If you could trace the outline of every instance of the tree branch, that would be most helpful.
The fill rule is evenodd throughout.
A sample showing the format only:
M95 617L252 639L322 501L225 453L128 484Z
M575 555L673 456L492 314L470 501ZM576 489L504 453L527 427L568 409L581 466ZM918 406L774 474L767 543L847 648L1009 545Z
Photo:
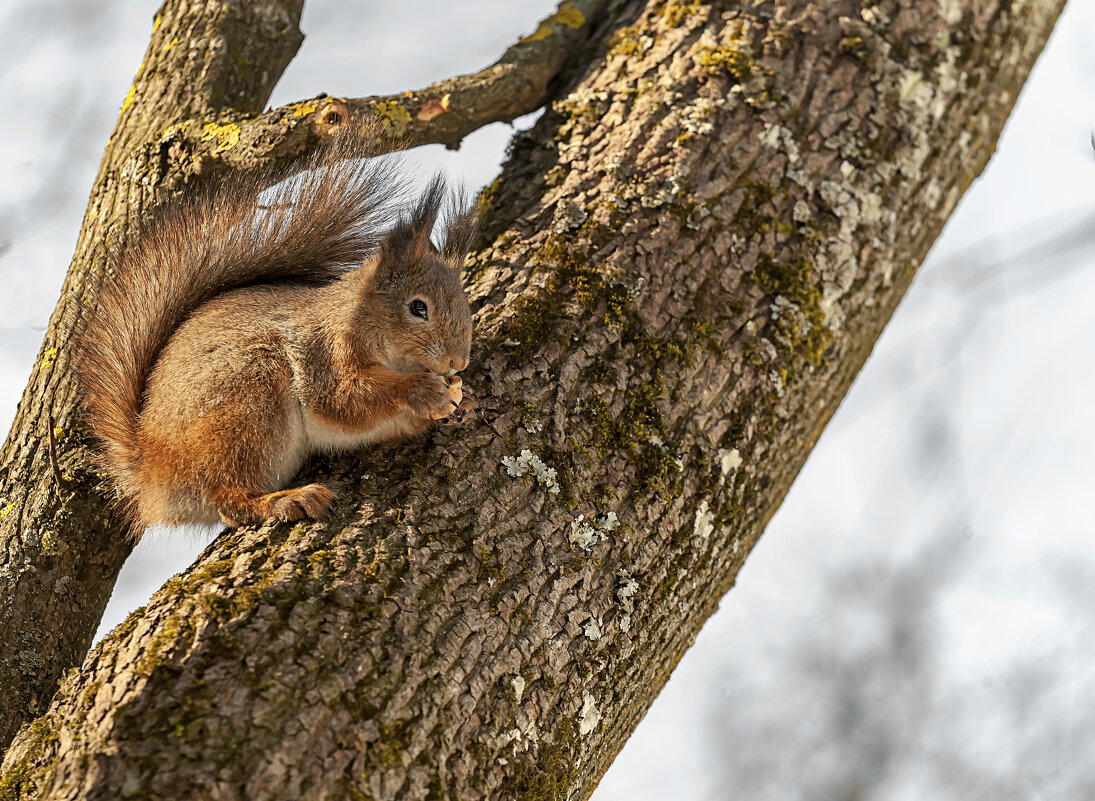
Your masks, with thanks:
M257 114L221 113L211 117L205 115L171 126L152 147L170 161L169 171L180 177L226 167L239 171L262 168L309 153L333 128L353 122L377 121L391 149L439 143L455 150L465 136L490 123L511 120L541 108L564 69L579 63L580 52L588 46L591 31L602 19L609 0L565 0L557 11L542 21L536 32L512 45L496 63L475 73L443 80L419 91L362 98L335 98L323 95Z

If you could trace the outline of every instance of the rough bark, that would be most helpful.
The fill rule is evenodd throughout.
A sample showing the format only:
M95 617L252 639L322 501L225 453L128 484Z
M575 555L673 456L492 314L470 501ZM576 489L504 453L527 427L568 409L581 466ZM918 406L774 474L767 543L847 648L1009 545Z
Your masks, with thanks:
M1062 5L1058 0L1024 2L862 4L846 2L751 5L657 2L619 6L580 83L529 133L519 137L503 177L483 195L489 207L484 240L468 271L479 335L466 383L478 390L479 419L418 441L310 465L343 499L335 519L322 525L228 531L111 635L63 682L47 713L21 732L5 758L0 789L12 798L585 798L602 774L734 577L858 370L961 193L986 162L1002 124Z
M303 0L269 0L249 4L167 3L156 18L152 39L103 156L67 278L9 435L0 454L0 746L6 746L19 724L44 710L62 672L84 659L120 568L131 547L131 539L96 491L96 479L80 464L86 443L70 373L70 332L101 271L105 249L180 179L177 170L169 179L167 154L151 146L171 126L190 119L212 119L219 108L258 112L303 39L297 27ZM48 434L52 415L64 485L50 469ZM254 66L244 71L235 67L240 61Z
M372 112L394 144L437 142L455 146L465 134L492 121L511 119L537 109L571 57L587 44L591 20L603 12L607 0L568 0L530 36L511 47L497 63L480 72L389 98L339 99L324 95L264 113L260 110L303 39L297 26L304 0L267 0L250 4L170 1L156 14L150 44L106 148L68 275L15 421L0 456L0 738L5 747L21 724L44 710L64 670L83 661L132 539L100 493L85 459L87 443L69 373L71 331L84 305L92 302L108 248L154 206L185 186L222 170L253 170L297 158L316 146L330 129ZM52 417L59 465L51 471L49 424Z

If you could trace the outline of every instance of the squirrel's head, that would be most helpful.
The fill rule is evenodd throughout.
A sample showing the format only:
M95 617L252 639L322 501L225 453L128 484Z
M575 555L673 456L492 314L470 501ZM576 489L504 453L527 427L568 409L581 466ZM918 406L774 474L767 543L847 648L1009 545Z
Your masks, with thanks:
M370 314L383 319L382 330L390 367L404 373L424 371L450 373L466 369L470 354L472 323L468 301L460 281L460 274L476 230L476 215L460 197L452 196L443 226L443 244L438 248L432 243L431 234L447 193L442 177L433 179L411 213L397 224L384 240L366 288L372 296Z

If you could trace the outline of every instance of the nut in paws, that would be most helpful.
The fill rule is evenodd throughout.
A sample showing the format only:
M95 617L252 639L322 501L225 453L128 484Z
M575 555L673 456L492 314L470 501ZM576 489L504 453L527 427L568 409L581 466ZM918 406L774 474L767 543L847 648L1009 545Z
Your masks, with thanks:
M414 412L420 416L435 420L446 418L458 407L462 396L462 382L458 376L446 376L434 373L423 373L415 376L413 385L406 393L407 403Z

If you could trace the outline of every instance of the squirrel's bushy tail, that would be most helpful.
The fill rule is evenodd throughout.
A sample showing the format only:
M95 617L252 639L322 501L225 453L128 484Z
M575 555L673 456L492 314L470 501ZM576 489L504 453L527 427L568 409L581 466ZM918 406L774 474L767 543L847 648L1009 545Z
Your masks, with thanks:
M102 443L100 468L108 474L122 503L130 513L136 490L136 436L146 379L170 336L192 311L217 294L242 286L263 283L325 283L376 252L398 209L393 208L401 182L392 159L364 159L376 153L375 139L362 135L341 135L310 158L273 173L262 171L217 182L195 198L167 203L111 256L94 308L78 331L76 370L93 433Z

